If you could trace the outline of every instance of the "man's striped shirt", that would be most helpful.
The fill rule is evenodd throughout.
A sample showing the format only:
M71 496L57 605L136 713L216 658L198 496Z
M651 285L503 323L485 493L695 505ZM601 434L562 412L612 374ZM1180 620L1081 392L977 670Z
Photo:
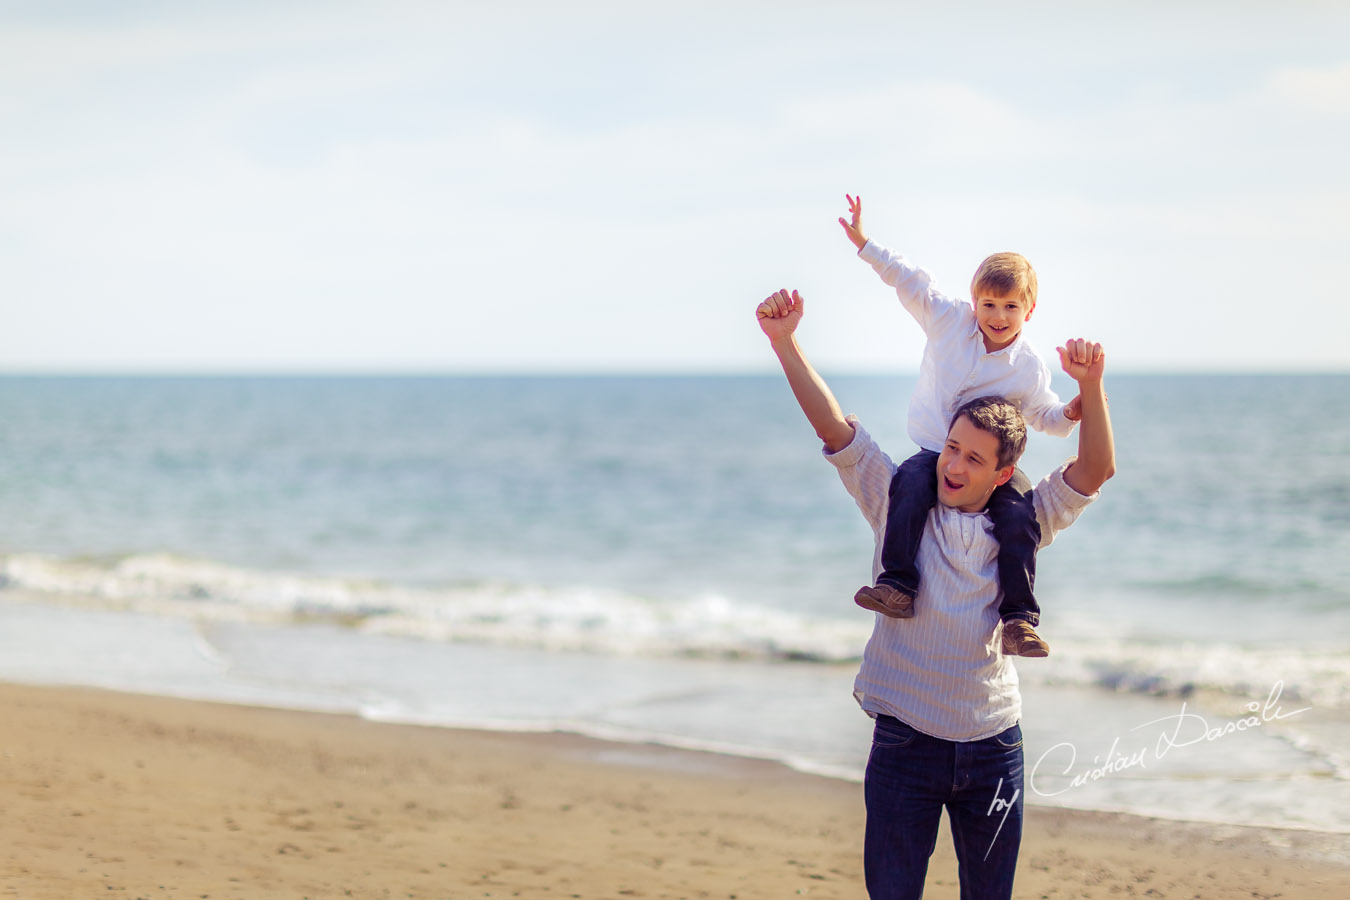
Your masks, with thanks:
M854 688L855 697L869 715L888 714L931 736L953 741L975 741L998 734L1020 721L1021 705L1017 674L1010 659L1001 653L1000 593L997 565L998 548L988 513L965 513L938 503L929 514L917 559L921 580L913 619L895 619L878 614ZM881 545L885 531L889 488L896 466L855 418L848 417L856 432L849 446L835 453L825 453L875 532L873 580L881 573ZM1056 532L1072 524L1084 508L1099 495L1082 496L1062 479L1071 459L1034 487L1033 498L1041 533L1041 548L1049 544Z

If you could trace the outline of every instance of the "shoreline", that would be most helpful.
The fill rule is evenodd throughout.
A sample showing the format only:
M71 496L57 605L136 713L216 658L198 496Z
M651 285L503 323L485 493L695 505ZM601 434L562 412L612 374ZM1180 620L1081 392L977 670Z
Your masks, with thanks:
M84 688L0 684L0 772L4 772L0 897L36 898L99 895L164 898L371 897L706 897L862 897L862 786L766 761L656 745L619 743L562 733L477 731L377 722L351 715L235 705ZM1032 805L1027 812L1017 896L1052 898L1123 896L1340 898L1350 883L1350 843L1344 834L1197 823ZM956 897L955 863L945 825L930 867L928 897Z
M378 722L512 732L568 731L602 740L645 742L784 763L802 772L861 782L871 727L848 697L856 666L606 655L386 635L338 624L237 621L111 608L73 596L55 598L5 586L0 610L0 679L32 684L64 684L245 705L349 713ZM1095 684L1036 682L1032 673L1022 694L1027 728L1028 804L1191 821L1350 834L1350 782L1344 776L1343 738L1350 726L1341 706L1301 711L1303 715L1218 742L1195 739L1194 721L1220 725L1239 714L1241 697L1203 689L1184 699L1193 709L1179 750L1167 757L1149 750L1162 739L1162 725L1140 732L1142 726L1177 718L1183 699L1140 691L1104 692ZM1070 778L1088 774L1098 756L1131 764L1076 784ZM1148 766L1132 762L1144 752Z

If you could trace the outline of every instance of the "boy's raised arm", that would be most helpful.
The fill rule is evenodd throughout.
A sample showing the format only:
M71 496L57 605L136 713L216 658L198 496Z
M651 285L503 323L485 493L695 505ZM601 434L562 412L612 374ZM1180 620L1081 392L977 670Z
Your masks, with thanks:
M1101 345L1079 339L1067 341L1065 346L1057 348L1064 371L1078 382L1081 413L1078 457L1064 472L1064 481L1079 494L1089 495L1097 491L1103 483L1115 474L1115 456L1113 435L1103 382L1105 356Z
M805 357L795 338L795 331L803 315L804 300L797 291L784 289L770 296L758 305L756 312L761 329L769 339L800 407L830 453L841 451L853 441L854 427L847 422L833 394Z
M882 281L894 289L902 305L929 335L936 327L959 325L970 314L970 303L952 301L931 288L930 275L900 255L869 239L863 232L861 198L846 194L851 219L838 218L846 235L857 249L859 258L870 265Z

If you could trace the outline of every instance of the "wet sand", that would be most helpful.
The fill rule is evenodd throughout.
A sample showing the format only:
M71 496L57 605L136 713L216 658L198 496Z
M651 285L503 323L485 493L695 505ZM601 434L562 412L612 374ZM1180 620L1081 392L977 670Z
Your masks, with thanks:
M372 723L354 717L225 705L71 688L0 685L0 897L39 898L392 898L705 898L864 897L861 866L863 812L860 785L796 773L778 764L554 734L509 734ZM1128 816L1030 807L1015 896L1029 898L1350 898L1350 835L1199 825ZM957 898L955 863L945 825L930 870L927 898Z

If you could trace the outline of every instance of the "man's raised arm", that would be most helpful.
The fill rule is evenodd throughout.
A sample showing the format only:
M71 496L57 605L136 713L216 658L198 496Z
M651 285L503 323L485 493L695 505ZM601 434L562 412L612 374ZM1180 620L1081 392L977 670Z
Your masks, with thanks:
M784 289L772 295L758 305L756 312L761 329L769 339L801 408L828 450L833 453L843 449L853 441L854 427L846 421L832 392L807 360L795 338L795 331L803 315L804 300L797 292Z
M1091 495L1115 474L1115 454L1113 437L1103 380L1105 358L1101 345L1079 339L1067 341L1065 346L1057 348L1064 371L1078 382L1081 401L1078 457L1064 472L1064 481L1079 494Z

